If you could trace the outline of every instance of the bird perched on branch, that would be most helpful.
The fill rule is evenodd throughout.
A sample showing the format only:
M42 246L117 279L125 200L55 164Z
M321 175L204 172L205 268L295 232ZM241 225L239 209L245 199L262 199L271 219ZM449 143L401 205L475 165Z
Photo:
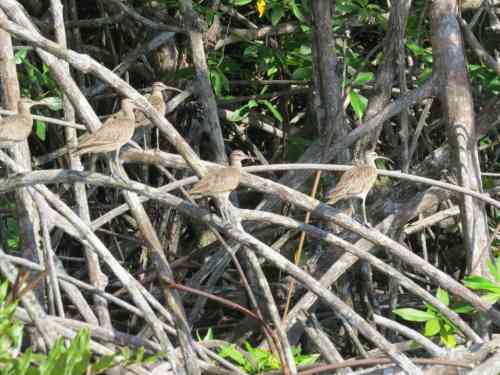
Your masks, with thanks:
M240 182L241 171L242 165L241 161L248 159L254 159L240 150L234 150L230 156L230 162L231 166L223 168L219 168L209 172L195 184L189 192L192 196L211 196L222 193L229 193L235 190L238 186Z
M121 110L110 117L103 124L96 132L82 136L79 140L79 144L74 148L70 150L70 153L77 156L89 153L103 153L115 151L115 160L118 164L119 158L119 154L121 147L127 143L131 138L136 127L134 110L136 107L130 99L123 99L121 102Z
M14 115L6 117L0 120L0 147L10 147L27 139L32 130L33 118L31 112L31 108L38 105L43 106L47 106L47 104L42 101L34 101L28 98L21 98L18 102L18 112Z
M364 159L356 160L353 167L345 172L343 174L333 190L327 193L327 203L333 205L340 200L356 198L362 200L363 216L365 225L368 225L365 202L366 197L373 186L377 178L377 171L375 161L377 158L391 160L385 157L377 155L374 151L368 151L365 156Z
M152 105L161 115L161 116L165 116L166 112L166 105L162 93L164 90L175 89L165 85L163 82L157 82L152 83L152 93L144 96ZM141 112L136 112L136 122L141 126L145 125L144 122L147 121L144 114Z

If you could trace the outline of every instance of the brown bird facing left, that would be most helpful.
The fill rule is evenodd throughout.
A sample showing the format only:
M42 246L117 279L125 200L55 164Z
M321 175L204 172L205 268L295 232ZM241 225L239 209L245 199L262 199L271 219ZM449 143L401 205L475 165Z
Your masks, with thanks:
M130 99L123 99L121 102L121 111L117 112L107 119L101 127L94 133L82 136L81 141L75 149L69 151L76 156L91 153L103 153L115 151L115 160L118 164L119 158L118 158L121 147L127 143L131 138L136 128L134 110L136 107Z
M6 117L0 120L0 147L10 147L17 143L21 142L27 139L32 130L33 118L31 112L31 107L39 105L45 106L48 104L38 101L34 101L28 98L21 98L18 102L18 112L14 115Z
M376 158L389 159L378 155L373 151L371 151L366 153L364 160L356 160L354 163L354 167L344 172L334 189L327 193L328 204L333 205L340 200L356 198L361 199L362 203L364 223L368 225L365 202L367 196L374 184L377 178L377 170L375 164Z
M229 193L235 190L238 186L240 182L241 170L242 166L241 161L248 159L254 159L240 150L234 150L230 156L230 162L231 166L210 171L199 181L195 184L189 192L189 194L197 196L211 196L222 193Z

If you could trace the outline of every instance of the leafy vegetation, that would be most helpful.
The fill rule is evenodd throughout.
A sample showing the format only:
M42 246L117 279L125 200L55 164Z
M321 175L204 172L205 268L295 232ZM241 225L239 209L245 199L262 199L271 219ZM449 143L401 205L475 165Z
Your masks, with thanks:
M454 348L457 343L456 336L458 331L455 325L439 311L425 302L426 310L422 310L411 308L401 308L393 310L394 313L402 318L402 319L413 322L425 322L425 323L422 333L427 337L438 337L441 343L450 348ZM450 302L448 293L438 287L436 296L444 305L449 306ZM451 309L456 312L466 312L461 308L459 309Z
M244 346L247 351L244 353L233 344L224 347L218 352L222 357L230 359L237 364L239 368L249 374L258 374L264 372L281 369L281 365L279 360L276 355L267 350L254 347L246 341ZM301 347L293 347L292 351L295 362L297 366L314 364L318 360L319 356L318 354L301 354Z
M105 356L95 359L90 347L90 335L87 329L80 330L74 338L68 341L61 337L56 341L47 355L35 354L30 347L21 352L24 334L24 325L14 316L17 306L17 302L9 302L9 284L5 281L0 284L0 371L2 375L95 375L100 374L118 365L125 367L134 364L146 364L156 362L158 355L146 356L143 348L133 351L125 347L121 349L117 354Z

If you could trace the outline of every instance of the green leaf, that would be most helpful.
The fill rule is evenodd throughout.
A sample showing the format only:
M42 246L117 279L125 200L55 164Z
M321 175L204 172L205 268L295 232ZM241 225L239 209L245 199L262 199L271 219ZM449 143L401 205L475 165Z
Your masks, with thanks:
M482 296L481 297L482 300L492 303L496 303L500 298L500 294L498 293L488 293Z
M65 350L64 345L64 339L61 337L57 339L53 347L46 358L39 366L40 372L43 374L51 374L53 370L57 364L58 359ZM60 369L64 368L62 365Z
M222 80L219 73L215 71L210 71L210 76L213 88L215 94L220 97L222 94L222 89L223 85L222 84Z
M232 113L231 114L228 120L232 122L238 122L247 117L248 115L248 105L245 105L243 106Z
M103 356L96 362L91 366L91 373L93 374L97 374L104 371L114 367L114 363L115 359L118 355L118 353L112 355Z
M285 10L283 7L279 6L274 6L271 13L271 22L273 26L276 26L285 14Z
M432 319L427 321L425 325L423 334L428 337L431 337L436 335L440 332L441 328L440 321L436 318L437 319Z
M22 63L26 61L27 54L29 50L29 48L22 48L24 49L20 49L15 55L16 65L22 64Z
M46 123L40 120L36 120L35 123L36 134L40 140L45 141L46 139Z
M4 302L8 292L8 283L9 282L5 281L0 284L0 303Z
M462 303L455 306L452 310L457 313L462 314L466 314L471 313L475 311L475 308L471 305L466 303Z
M208 330L206 335L205 336L204 341L213 340L215 336L214 335L213 329L210 327Z
M449 348L455 348L456 346L456 339L455 334L450 334L446 335L441 335L440 338L441 342L446 346Z
M249 100L247 104L250 109L258 107L258 102L256 100L252 99L250 100Z
M199 340L200 341L209 341L214 339L214 334L212 328L210 327L207 331L204 337Z
M349 93L349 95L350 103L355 113L357 118L360 120L362 120L364 113L368 103L368 99L353 90L352 89Z
M274 74L278 72L278 67L274 66L270 68L266 71L266 73L268 77L272 77Z
M293 15L301 22L305 22L305 19L303 14L300 8L295 2L296 1L292 1L291 7Z
M437 293L436 295L438 300L442 302L444 305L449 306L449 297L448 293L444 290L440 288L437 289Z
M295 69L292 74L292 79L295 80L310 80L312 76L312 68L310 67L300 67L296 69Z
M472 276L468 276L464 278L464 285L471 289L475 290L479 290L488 291L500 294L500 286L497 285L490 281L490 280L480 276L474 276L476 275Z
M356 77L353 82L354 85L360 86L374 79L374 74L371 72L360 72Z
M219 352L219 355L223 357L224 358L229 358L236 362L238 364L243 366L244 365L248 363L248 361L242 353L238 350L237 349L235 344L230 344L232 345L223 346Z
M312 48L308 45L301 45L299 49L299 53L304 56L311 56L312 52Z
M435 319L435 315L426 311L423 311L411 308L400 308L402 309L397 309L393 310L393 313L399 316L403 319L408 321L423 322L433 319Z
M310 355L306 355L294 356L297 365L311 365L317 362L320 357L320 355L318 354L308 354Z
M280 123L283 122L283 118L279 111L278 110L270 101L266 100L261 100L260 103L264 104L269 110L272 114Z
M495 259L495 263L490 259L488 259L487 264L487 266L492 276L494 277L497 282L500 282L500 257L499 257Z
M31 363L32 359L32 349L28 348L19 359L17 365L16 375L25 375L27 372Z
M238 6L237 7L246 5L250 3L255 0L233 0L232 3L234 6Z

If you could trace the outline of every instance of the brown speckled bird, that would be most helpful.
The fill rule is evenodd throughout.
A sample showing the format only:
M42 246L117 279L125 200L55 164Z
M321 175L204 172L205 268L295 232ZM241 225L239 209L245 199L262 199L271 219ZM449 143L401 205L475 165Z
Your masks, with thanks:
M91 153L103 153L115 151L115 159L118 164L118 158L121 147L127 143L131 138L134 132L136 125L134 112L135 106L130 99L123 99L121 102L121 111L117 112L107 119L101 127L94 133L82 136L77 147L70 152L76 156Z
M162 90L166 90L171 88L167 86L162 82L154 82L152 86L152 93L145 95L145 97L159 113L164 117L166 113L166 105L163 97ZM146 119L142 112L136 111L136 121L139 126L144 125L143 123Z
M242 166L241 161L248 159L254 159L240 150L234 150L230 156L230 162L231 166L217 169L208 173L199 181L195 184L189 192L191 195L200 196L210 196L221 193L229 193L235 190L238 186L240 181L241 169Z
M389 159L378 155L373 151L368 151L365 156L365 160L358 160L354 162L354 167L344 172L334 189L327 193L327 203L333 205L340 200L356 198L361 199L362 203L364 223L368 225L365 202L367 196L374 184L377 178L377 170L375 164L376 158Z
M33 117L31 113L31 107L38 105L46 105L46 103L34 101L28 98L21 98L18 102L18 112L14 115L6 117L0 120L0 147L10 147L17 143L21 142L27 139L32 130Z

